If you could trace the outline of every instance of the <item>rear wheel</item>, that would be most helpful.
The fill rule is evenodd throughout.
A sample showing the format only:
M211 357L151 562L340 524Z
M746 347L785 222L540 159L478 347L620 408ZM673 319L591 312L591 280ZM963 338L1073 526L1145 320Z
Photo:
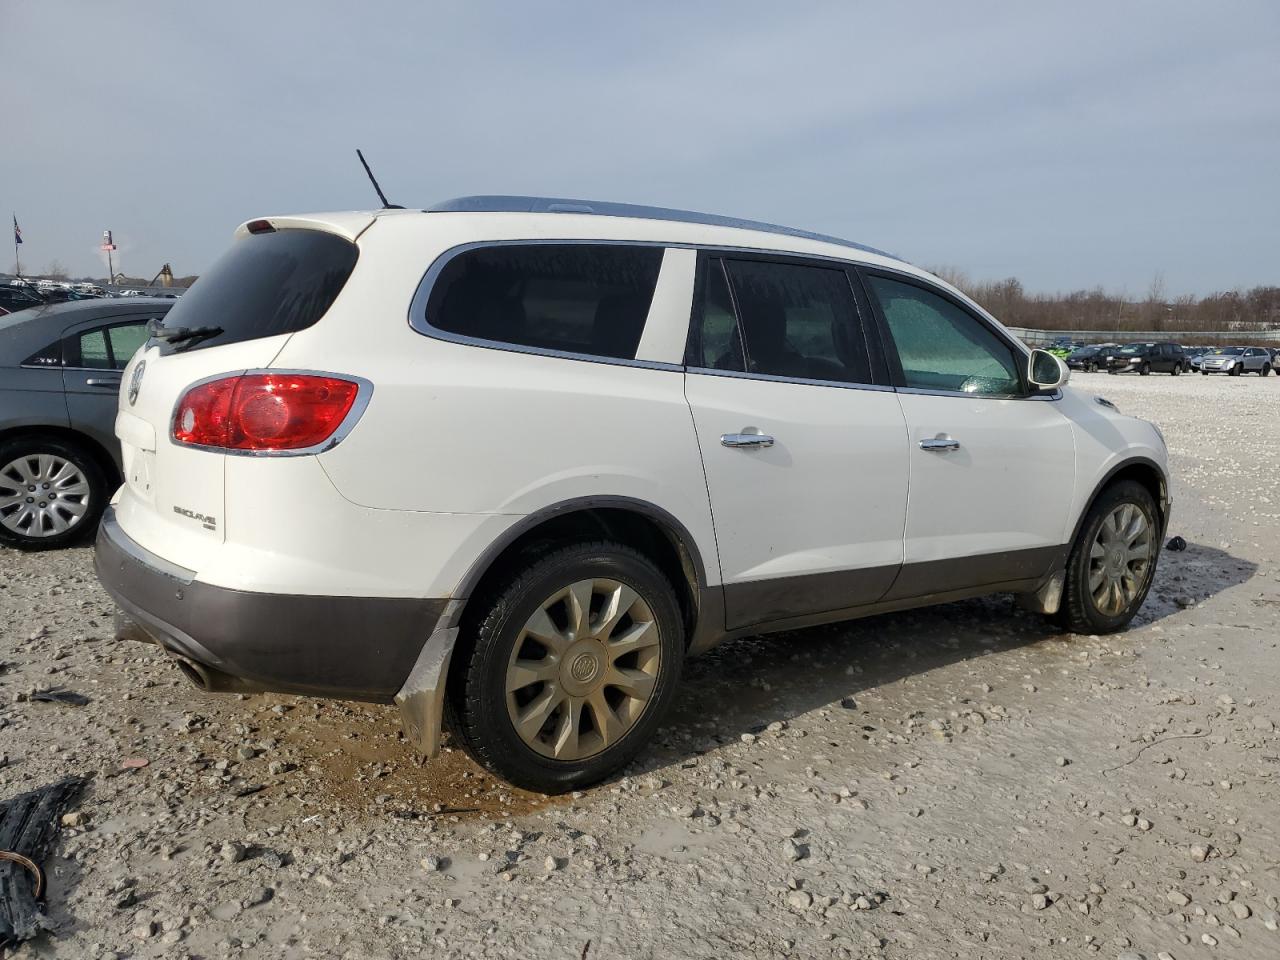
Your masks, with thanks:
M1264 364L1259 373L1260 377L1265 377L1269 375L1272 369L1270 363Z
M1068 559L1064 597L1060 614L1064 626L1073 632L1095 634L1114 632L1126 627L1143 603L1150 588L1158 561L1160 528L1156 504L1146 488L1134 481L1121 481L1106 489L1090 509Z
M0 443L0 541L27 550L55 549L72 544L92 532L103 510L108 492L108 481L95 457L81 445L55 437L32 436Z
M468 644L450 691L455 726L465 749L479 763L518 787L558 794L600 781L625 765L646 745L668 709L680 676L685 649L683 623L674 589L650 558L620 543L600 542L566 547L532 563L489 602Z
M1172 368L1171 373L1174 376L1179 376L1182 370L1181 364L1175 363Z

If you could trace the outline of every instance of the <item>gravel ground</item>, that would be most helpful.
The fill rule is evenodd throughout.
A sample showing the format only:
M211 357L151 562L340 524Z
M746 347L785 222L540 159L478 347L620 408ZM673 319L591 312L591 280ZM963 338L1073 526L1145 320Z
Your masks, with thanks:
M1276 897L1280 896L1280 564L1280 379L1077 375L1076 383L1162 425L1171 446L1176 504L1171 531L1188 539L1186 552L1164 554L1150 599L1128 633L1107 637L1064 637L1000 597L729 644L691 664L673 720L628 776L583 794L549 800L504 788L454 750L423 766L411 760L392 709L269 696L222 697L197 693L151 647L110 640L111 604L95 582L87 548L40 556L0 551L0 798L74 772L94 778L86 798L66 821L51 871L50 932L14 952L21 957L638 957L1167 957L1280 958ZM60 686L92 698L81 707L27 700L32 690Z

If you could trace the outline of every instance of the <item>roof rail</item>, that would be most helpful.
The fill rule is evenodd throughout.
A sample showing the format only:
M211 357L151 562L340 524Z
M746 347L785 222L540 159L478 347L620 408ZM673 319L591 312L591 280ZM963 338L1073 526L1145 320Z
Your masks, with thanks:
M547 213L567 213L658 220L751 230L838 245L898 260L902 258L876 248L839 238L795 228L725 216L675 209L623 203L561 198L500 195L477 195L446 200L427 208L425 212Z

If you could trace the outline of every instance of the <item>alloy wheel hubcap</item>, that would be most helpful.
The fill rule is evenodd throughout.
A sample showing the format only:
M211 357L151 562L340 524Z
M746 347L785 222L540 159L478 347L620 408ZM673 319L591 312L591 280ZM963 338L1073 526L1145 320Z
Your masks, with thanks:
M32 454L13 460L0 470L0 524L12 532L31 538L46 538L65 533L78 524L88 510L90 501L90 487L84 473L73 462L52 454Z
M618 742L636 723L648 707L656 684L661 658L660 632L651 610L637 592L621 582L605 578L576 581L548 597L526 621L514 645L506 673L506 699L509 718L522 741L542 756L563 761L585 760Z
M1154 544L1151 525L1142 510L1132 503L1118 505L1105 518L1091 546L1089 559L1088 586L1096 608L1104 615L1117 616L1123 613L1138 596L1150 575Z

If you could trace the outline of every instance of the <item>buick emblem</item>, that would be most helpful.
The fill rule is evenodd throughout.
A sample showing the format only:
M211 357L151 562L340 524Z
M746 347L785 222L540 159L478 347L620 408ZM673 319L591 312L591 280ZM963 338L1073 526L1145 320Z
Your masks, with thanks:
M138 396L142 379L145 371L146 361L144 360L138 363L131 376L128 391L128 399L131 406L135 404Z

